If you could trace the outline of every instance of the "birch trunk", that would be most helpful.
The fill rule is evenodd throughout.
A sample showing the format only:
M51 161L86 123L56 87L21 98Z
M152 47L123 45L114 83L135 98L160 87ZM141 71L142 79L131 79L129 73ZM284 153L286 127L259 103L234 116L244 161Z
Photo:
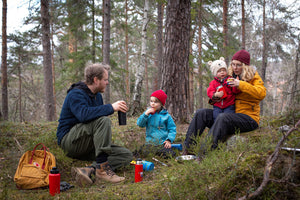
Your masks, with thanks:
M143 21L142 36L142 40L141 59L140 64L138 68L137 68L135 85L134 86L133 100L131 108L130 115L133 115L138 114L141 109L141 92L144 76L146 61L146 52L147 32L147 25L149 21L148 15L149 5L149 1L147 0L145 0L144 11Z

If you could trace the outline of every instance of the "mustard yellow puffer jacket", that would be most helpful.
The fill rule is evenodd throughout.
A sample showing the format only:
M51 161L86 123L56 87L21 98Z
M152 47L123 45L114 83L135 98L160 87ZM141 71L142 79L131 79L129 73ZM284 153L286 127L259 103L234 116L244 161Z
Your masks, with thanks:
M264 83L261 78L257 72L255 72L255 74L252 80L248 82L240 80L238 88L238 89L242 92L237 95L236 96L235 105L235 109L236 113L241 113L245 114L249 116L253 119L259 124L260 116L260 107L259 103L265 98L266 94L266 88L264 87Z

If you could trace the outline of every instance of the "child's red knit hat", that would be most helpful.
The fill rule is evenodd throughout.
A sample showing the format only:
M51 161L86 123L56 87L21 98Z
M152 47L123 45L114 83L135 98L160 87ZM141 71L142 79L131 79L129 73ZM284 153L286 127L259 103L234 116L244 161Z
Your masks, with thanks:
M167 96L163 90L159 90L155 91L150 95L157 98L162 104L164 107L167 97Z

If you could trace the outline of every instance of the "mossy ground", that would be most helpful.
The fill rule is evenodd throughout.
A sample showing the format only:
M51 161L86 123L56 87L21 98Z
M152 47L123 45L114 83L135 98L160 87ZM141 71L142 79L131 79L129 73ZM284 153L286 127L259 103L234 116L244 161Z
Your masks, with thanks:
M78 187L72 179L70 171L72 166L80 167L89 165L90 162L77 160L66 157L61 149L56 144L56 122L48 123L22 123L0 122L0 199L236 199L256 190L262 182L266 160L273 151L282 134L277 129L280 123L262 123L260 128L252 132L240 134L245 140L236 140L233 145L221 144L219 150L206 152L205 157L200 161L194 161L176 162L174 158L165 160L159 157L155 157L170 166L163 166L153 160L151 155L144 159L155 163L155 170L144 172L143 182L134 183L134 166L132 165L117 171L118 175L126 177L126 181L117 185L106 183L89 187ZM18 190L13 181L14 174L20 157L25 151L30 150L39 142L43 142L56 157L57 165L61 174L61 180L69 183L75 187L53 197L49 195L48 189L26 190ZM270 181L261 196L255 199L300 199L299 187L300 181L300 162L299 155L292 152L282 151L279 158L272 170ZM114 143L128 148L133 151L144 143L145 130L136 126L136 118L127 118L127 126L119 126L117 122L117 116L113 114L112 118L113 139ZM299 148L299 131L295 131L288 139L285 145ZM176 126L178 131L175 143L181 143L184 139L188 124ZM194 147L194 152L198 152L200 144ZM201 136L198 140L203 141L205 136ZM285 176L287 181L282 181ZM207 134L206 130L203 135Z

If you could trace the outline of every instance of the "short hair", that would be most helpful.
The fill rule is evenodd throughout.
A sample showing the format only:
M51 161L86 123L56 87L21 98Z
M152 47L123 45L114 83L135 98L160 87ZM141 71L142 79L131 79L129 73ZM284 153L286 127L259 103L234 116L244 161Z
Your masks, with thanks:
M104 70L109 71L110 67L109 65L101 63L88 63L85 68L84 75L86 84L89 85L93 84L94 80L94 77L97 77L100 81L103 78Z

